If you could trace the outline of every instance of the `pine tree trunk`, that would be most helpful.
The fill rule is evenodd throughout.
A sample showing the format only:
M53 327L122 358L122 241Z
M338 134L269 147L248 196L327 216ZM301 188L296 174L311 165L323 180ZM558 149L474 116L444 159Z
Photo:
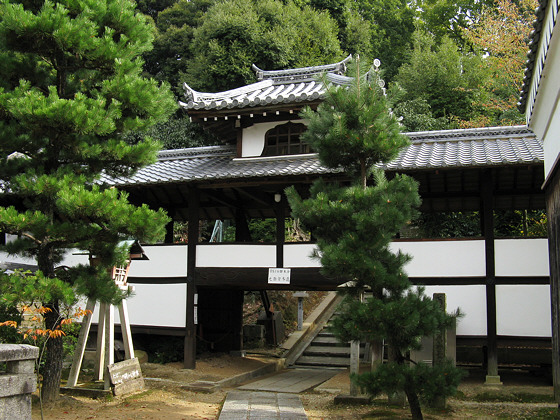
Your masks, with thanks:
M365 190L367 187L367 168L366 163L364 159L360 159L360 165L361 169L360 178L361 187Z
M44 403L54 402L59 396L63 356L63 348L62 337L50 337L47 341L46 348L45 363L43 369L43 380L41 392L42 398ZM54 330L59 323L59 304L56 302L45 305L53 311L45 313L45 321L47 329Z
M408 384L405 387L405 391L409 404L413 420L423 420L423 416L422 413L421 408L417 394L413 388L413 387Z
M62 338L47 337L46 348L44 353L45 362L43 368L43 378L41 390L41 395L44 403L53 402L59 397L61 375L63 359L63 347ZM40 249L37 258L38 267L46 277L55 278L52 250L49 246ZM60 324L59 313L59 304L57 300L43 305L51 311L45 313L44 317L45 323L45 328L54 331L56 327Z

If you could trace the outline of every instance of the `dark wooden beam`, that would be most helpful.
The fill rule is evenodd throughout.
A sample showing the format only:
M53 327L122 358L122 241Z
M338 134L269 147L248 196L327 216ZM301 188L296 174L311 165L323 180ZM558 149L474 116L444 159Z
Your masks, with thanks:
M275 203L276 223L276 268L284 268L284 254L285 232L285 204L284 195L280 193L280 202Z
M552 326L552 369L555 401L560 405L560 172L557 164L545 188L546 196L546 207L548 220L549 256L550 278L551 310Z
M494 186L493 177L493 171L489 169L483 173L481 189L482 215L483 233L485 240L486 292L487 337L487 359L488 357L486 383L491 384L501 383L498 372L497 324L496 307L496 287L495 264L494 233L493 210L493 190Z
M199 233L199 191L195 188L189 188L188 234L187 265L187 282L186 317L186 324L184 354L184 367L187 369L196 369L196 334L195 313L196 309L195 305L196 285L196 247L198 243Z
M287 285L282 285L268 284L268 268L239 268L235 267L203 268L199 267L197 270L197 281L207 287L230 288L248 290L336 290L337 286L349 280L347 279L337 279L327 278L322 275L319 268L292 268L291 273L291 284Z

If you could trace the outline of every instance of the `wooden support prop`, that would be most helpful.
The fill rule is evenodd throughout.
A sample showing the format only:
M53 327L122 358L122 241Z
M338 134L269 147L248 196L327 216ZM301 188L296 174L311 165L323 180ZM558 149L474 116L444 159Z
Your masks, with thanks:
M95 380L99 381L103 380L104 372L105 350L105 336L106 322L105 318L106 314L106 304L100 302L100 305L97 335L96 352L95 376Z
M86 306L86 311L89 311L84 317L81 324L80 334L79 332L77 347L74 353L73 361L67 382L67 387L72 387L76 386L84 355L86 344L90 329L93 316L93 312L95 307L95 301L88 299Z
M114 364L114 306L111 304L106 305L105 324L105 351L104 366L103 373L105 374L105 369L110 365ZM104 381L104 389L109 390L111 385L109 375L105 375Z

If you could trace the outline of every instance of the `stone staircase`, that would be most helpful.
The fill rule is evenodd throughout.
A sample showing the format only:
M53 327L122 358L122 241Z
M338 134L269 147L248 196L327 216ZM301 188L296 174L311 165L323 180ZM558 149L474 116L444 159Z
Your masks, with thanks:
M294 364L295 367L348 367L350 364L350 343L340 343L329 330L328 322L318 333L303 351L300 357L297 358ZM366 350L364 342L360 344L360 359L363 359Z

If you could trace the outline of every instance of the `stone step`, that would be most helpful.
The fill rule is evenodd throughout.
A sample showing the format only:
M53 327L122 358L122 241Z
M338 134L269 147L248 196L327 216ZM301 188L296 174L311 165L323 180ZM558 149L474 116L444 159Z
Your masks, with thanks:
M313 366L336 367L348 367L350 364L350 357L330 357L308 356L302 356L296 361L296 366Z
M336 356L350 357L350 353L351 351L350 347L340 347L318 346L314 346L312 345L307 348L303 354L305 356L327 356L338 357ZM362 357L364 353L364 347L361 347L360 352L360 357Z
M344 347L350 345L347 343L341 343L336 339L333 337L322 337L318 336L312 341L311 345L328 345Z

